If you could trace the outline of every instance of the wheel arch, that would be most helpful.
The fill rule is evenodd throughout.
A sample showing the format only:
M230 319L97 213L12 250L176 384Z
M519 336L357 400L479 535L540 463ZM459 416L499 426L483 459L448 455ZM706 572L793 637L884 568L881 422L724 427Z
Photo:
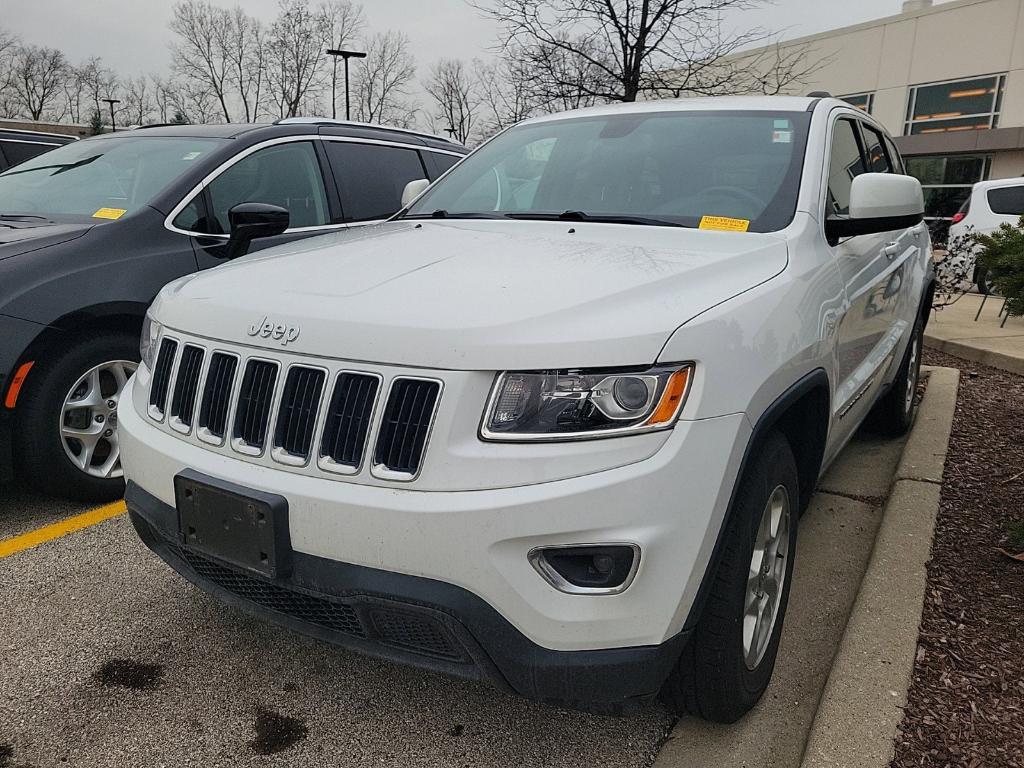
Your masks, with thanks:
M137 302L111 302L80 308L68 313L45 326L20 355L18 365L28 361L36 361L52 350L66 344L75 337L81 335L108 332L140 333L142 325L148 305Z
M831 393L828 375L824 369L818 368L805 375L779 396L758 418L745 448L732 489L725 516L719 529L710 560L684 628L690 630L699 620L720 561L726 532L729 528L736 513L738 490L749 464L757 449L775 429L781 431L788 441L796 459L800 489L799 510L801 514L806 508L815 490L823 459L828 436Z

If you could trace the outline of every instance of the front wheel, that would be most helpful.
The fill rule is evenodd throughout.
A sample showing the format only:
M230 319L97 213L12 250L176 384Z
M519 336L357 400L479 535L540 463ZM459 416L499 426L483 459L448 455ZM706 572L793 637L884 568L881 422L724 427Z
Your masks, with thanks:
M16 468L19 476L41 492L84 501L104 501L116 499L123 494L124 484L117 433L117 411L126 382L137 367L138 347L136 336L126 333L113 333L79 339L49 354L32 368L17 405L14 441Z
M690 713L715 722L733 723L756 705L767 687L773 671L789 595L797 536L799 488L796 464L790 445L783 435L775 431L757 447L737 489L736 506L724 536L723 549L700 620L677 665L663 687L662 698L678 714Z

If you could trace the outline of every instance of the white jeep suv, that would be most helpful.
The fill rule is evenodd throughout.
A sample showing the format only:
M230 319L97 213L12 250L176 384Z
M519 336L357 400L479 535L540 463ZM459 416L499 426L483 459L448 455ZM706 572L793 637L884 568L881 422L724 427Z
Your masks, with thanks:
M314 636L379 656L479 679L536 699L604 711L660 692L674 708L732 722L755 704L768 683L776 656L796 550L798 521L823 471L870 412L889 433L909 428L933 281L919 182L903 174L892 143L871 118L833 98L706 98L609 106L526 120L474 152L388 223L288 244L167 285L154 304L142 340L142 364L128 388L119 424L129 511L142 540L182 575L224 601Z

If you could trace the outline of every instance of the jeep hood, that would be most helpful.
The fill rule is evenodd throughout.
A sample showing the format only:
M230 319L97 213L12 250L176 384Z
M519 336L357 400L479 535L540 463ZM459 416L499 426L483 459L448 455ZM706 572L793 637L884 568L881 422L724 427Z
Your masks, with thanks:
M487 220L405 221L349 230L267 250L167 286L154 305L154 316L168 327L214 339L333 358L444 369L492 370L632 365L652 363L674 330L701 312L778 275L788 263L785 240L769 234L712 232L689 229L582 223ZM269 323L287 330L277 339L249 333Z
M2 215L0 219L0 260L59 244L82 236L93 227L95 223L62 223L39 218L25 217L14 215Z

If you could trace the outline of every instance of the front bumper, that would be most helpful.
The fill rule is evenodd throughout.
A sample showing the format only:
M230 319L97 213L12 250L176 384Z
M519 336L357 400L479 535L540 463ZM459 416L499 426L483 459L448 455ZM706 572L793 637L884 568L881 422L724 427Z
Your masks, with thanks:
M13 411L6 407L5 401L9 386L24 353L35 338L45 329L43 325L0 314L0 481L9 479L13 461L12 451Z
M297 552L293 554L292 574L286 579L263 579L226 566L180 545L176 510L129 481L126 498L132 522L145 544L188 580L227 603L258 616L315 637L374 656L466 678L491 681L496 687L537 700L586 709L607 710L655 695L680 654L690 633L684 632L657 646L587 651L552 651L532 643L487 603L466 590L438 581L343 563Z

